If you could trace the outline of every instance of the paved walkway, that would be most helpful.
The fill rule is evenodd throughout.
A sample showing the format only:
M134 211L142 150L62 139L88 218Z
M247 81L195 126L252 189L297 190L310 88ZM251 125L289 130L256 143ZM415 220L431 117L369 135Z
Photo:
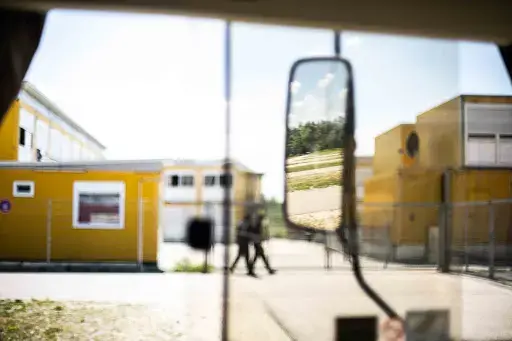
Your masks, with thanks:
M324 268L325 262L325 252L323 246L317 243L311 243L299 241L292 241L284 239L273 239L264 243L266 252L269 256L270 261L273 266L279 269L304 271L307 270L320 270ZM160 248L160 268L166 271L171 271L180 260L188 259L194 263L199 264L203 262L204 257L204 253L190 250L186 245L179 243L163 243ZM210 263L220 269L223 267L224 247L217 243L210 257ZM350 270L350 264L346 262L341 254L337 253L332 253L332 267L338 269ZM373 270L384 268L384 262L367 259L362 259L362 265ZM232 262L235 258L237 253L237 246L233 245L230 249L230 256ZM238 264L239 271L243 271L245 264L242 258ZM260 260L257 264L258 271L264 270L263 264ZM389 265L395 268L405 268L405 266L397 265Z
M381 314L379 310L360 290L350 271L344 270L327 272L318 267L314 270L305 268L301 271L283 270L274 276L267 275L261 270L261 279L254 279L236 273L230 282L231 330L232 340L249 341L285 341L290 340L280 326L291 332L296 340L305 341L315 340L322 341L332 340L334 317L341 315ZM173 328L181 334L183 340L218 340L220 331L220 298L222 283L220 273L207 275L195 274L0 274L0 298L48 298L67 301L90 301L132 303L162 306L162 314L167 314L163 320L173 324ZM430 270L407 271L395 269L379 270L375 267L370 271L364 271L369 282L394 307L402 314L409 310L448 309L451 313L452 333L469 340L512 339L512 291L484 280L450 275L442 275ZM308 258L316 258L314 244L282 241L270 245L276 262L293 264L296 259L306 262ZM171 245L165 246L168 254L183 252ZM316 260L309 264L318 264Z
M340 196L341 190L341 186L333 186L324 188L296 191L288 193L288 209L289 215L295 215L316 212L322 212L336 209L340 209L341 205Z

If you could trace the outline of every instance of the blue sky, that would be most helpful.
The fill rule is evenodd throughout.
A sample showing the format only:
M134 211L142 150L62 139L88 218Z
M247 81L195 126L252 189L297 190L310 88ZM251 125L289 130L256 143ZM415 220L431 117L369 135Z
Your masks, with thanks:
M107 157L117 159L158 158L222 158L224 151L223 51L224 25L223 21L171 16L100 12L52 11L49 16L40 48L26 77L75 120L108 147ZM417 114L460 93L512 94L512 89L496 48L490 44L449 41L349 32L344 32L342 40L343 54L354 66L356 93L358 155L373 154L375 136L402 122L412 122ZM288 72L293 61L301 57L333 54L332 31L236 23L232 25L233 49L232 154L248 166L265 174L264 191L267 195L281 197L283 179L282 160L284 153L284 113Z

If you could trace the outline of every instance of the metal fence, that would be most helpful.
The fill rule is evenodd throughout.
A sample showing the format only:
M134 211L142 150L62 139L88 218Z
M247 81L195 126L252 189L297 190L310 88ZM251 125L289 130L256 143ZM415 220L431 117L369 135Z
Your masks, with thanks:
M443 205L430 203L362 203L358 204L359 216L359 249L364 269L379 268L407 269L411 267L446 267L451 271L468 273L500 280L512 280L512 199L481 202L461 202ZM93 217L93 224L76 226L80 208L71 200L39 200L30 198L16 200L0 214L2 233L0 240L0 261L21 261L58 262L73 261L119 261L125 259L135 260L139 265L152 253L161 239L160 204L143 200L126 201L122 208L120 217L111 214ZM272 266L282 269L350 269L350 264L337 235L332 231L309 234L288 229L283 219L281 204L266 208L269 219L269 241L264 244ZM221 245L214 248L211 257L220 260L215 265L222 268ZM180 246L171 244L164 255L174 255ZM232 260L236 255L236 245L232 244ZM245 205L239 205L234 209L239 210ZM238 221L232 220L233 229ZM241 214L234 214L233 218L239 218Z
M451 270L483 276L493 279L508 281L512 281L512 199L497 200L474 202L454 203L450 209L451 223L450 227L451 235Z
M359 203L358 208L359 212L358 241L359 251L363 264L369 267L377 264L371 261L379 261L383 268L406 269L412 267L434 267L455 272L464 272L500 280L512 281L512 199L481 202L460 202L447 204L429 203ZM327 239L325 243L327 268L332 267L329 260L333 253L344 253L338 236L332 231L326 233Z

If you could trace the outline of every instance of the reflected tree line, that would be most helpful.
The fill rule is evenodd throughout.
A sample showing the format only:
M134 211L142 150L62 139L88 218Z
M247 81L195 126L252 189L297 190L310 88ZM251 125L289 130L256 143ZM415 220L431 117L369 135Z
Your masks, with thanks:
M293 128L288 128L288 141L286 151L286 156L289 157L298 156L314 152L338 148L342 148L343 140L343 128L345 120L342 116L335 120L328 120L316 122L308 122L297 127Z

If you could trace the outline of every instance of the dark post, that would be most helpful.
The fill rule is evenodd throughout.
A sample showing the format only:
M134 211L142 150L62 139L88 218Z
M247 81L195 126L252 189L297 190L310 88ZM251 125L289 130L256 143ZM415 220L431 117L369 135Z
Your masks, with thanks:
M374 316L370 316L366 317L351 317L337 318L335 322L335 333L334 341L349 341L353 340L362 341L373 341L377 340L377 318Z
M230 151L231 113L230 109L231 93L231 29L231 22L227 20L225 31L225 90L226 114L225 118L226 132L225 149L226 147L225 158L226 160L224 164L223 171L225 179L223 207L223 242L224 246L223 275L222 310L222 320L221 341L229 341L229 330L228 326L229 320L229 269L230 255L231 213L231 168Z
M439 233L439 270L444 273L450 272L451 244L450 238L451 220L451 207L450 203L451 193L451 174L450 170L446 170L443 174L441 180L442 198L442 202L440 206Z
M339 57L341 56L341 40L340 42L341 36L341 32L339 31L334 31L334 51L336 56Z

